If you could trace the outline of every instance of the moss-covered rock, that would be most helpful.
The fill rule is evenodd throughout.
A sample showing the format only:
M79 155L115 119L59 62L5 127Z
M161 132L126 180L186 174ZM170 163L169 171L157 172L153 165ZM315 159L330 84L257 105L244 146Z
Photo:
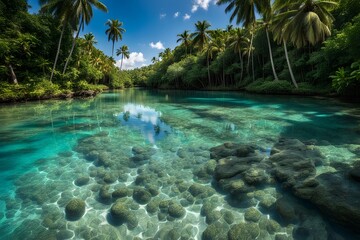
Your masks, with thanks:
M140 204L146 204L151 201L152 196L150 192L145 189L141 188L138 188L134 190L133 195L133 199Z
M85 203L83 200L75 198L69 201L65 208L66 218L69 220L74 221L79 219L84 215L85 211Z
M89 176L81 176L77 178L74 183L75 183L75 185L79 186L83 186L87 184L88 184L89 180L90 180Z
M256 208L252 207L248 209L247 209L244 215L246 221L258 222L261 217L261 214Z
M134 212L133 212L128 208L124 202L118 201L112 205L112 206L110 210L110 214L112 221L115 225L125 224L126 223L129 230L134 229L138 224L138 220Z
M109 187L108 185L104 185L100 188L99 195L99 201L102 203L107 204L111 204L112 200L112 195L109 191Z
M154 199L152 200L147 204L146 209L148 213L152 214L157 212L159 208L159 206L160 200L158 199Z
M226 223L228 223L230 225L234 223L235 219L234 215L230 212L230 211L226 210L225 209L223 217Z
M194 197L203 198L209 197L213 195L216 192L211 187L200 185L202 184L193 183L188 190Z
M232 226L228 232L228 239L231 240L243 240L256 239L256 237L260 234L260 230L257 224L253 223L240 223Z
M202 240L225 240L227 239L226 234L227 229L221 224L217 222L216 223L208 225L204 232L202 234Z
M168 208L168 212L171 217L177 218L181 218L185 215L186 211L185 210L180 204L176 203L171 203Z
M206 223L209 224L210 224L220 219L222 216L220 212L221 211L211 211L208 215L207 213L206 219Z
M120 188L119 188L112 192L112 197L115 199L126 197L128 196L129 191L126 187L122 187Z

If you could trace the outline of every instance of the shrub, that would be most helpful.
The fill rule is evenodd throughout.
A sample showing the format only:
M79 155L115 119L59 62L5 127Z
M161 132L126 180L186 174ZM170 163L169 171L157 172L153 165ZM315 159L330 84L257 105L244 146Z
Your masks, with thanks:
M283 80L275 81L268 81L258 80L248 85L245 89L250 92L258 93L273 94L288 94L292 92L293 86L288 82Z

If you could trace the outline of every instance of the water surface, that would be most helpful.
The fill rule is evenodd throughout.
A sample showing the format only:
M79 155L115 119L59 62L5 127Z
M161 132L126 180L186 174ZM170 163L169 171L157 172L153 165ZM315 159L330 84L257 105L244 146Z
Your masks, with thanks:
M254 206L237 204L224 193L217 191L206 199L197 199L184 204L185 192L179 190L180 184L191 185L195 183L214 189L209 178L200 179L197 173L210 161L209 149L225 142L255 144L265 150L265 157L269 155L274 144L281 138L294 138L303 141L313 141L315 146L330 161L336 161L349 164L359 159L360 151L360 112L356 105L345 104L332 99L299 98L286 96L280 97L220 92L171 91L129 90L104 93L93 99L79 100L34 102L0 106L0 197L0 236L5 239L80 239L129 239L138 238L183 239L201 239L202 234L209 224L200 211L206 201L215 202L222 217L216 220L226 228L232 226L223 219L227 210L233 215L234 223L244 222L244 212L250 207L258 207L255 200ZM116 189L125 187L131 190L141 187L149 188L150 184L160 193L151 199L169 200L183 205L187 214L179 219L161 215L161 210L150 214L145 204L137 203L130 195L125 201L137 217L138 223L134 229L124 224L117 225L109 221L109 210L112 203L104 202L99 193L102 186L107 186L110 193ZM86 202L86 213L79 221L66 221L64 208L68 201L75 197L82 199ZM261 238L274 239L277 232L291 239L294 226L289 223L280 222L281 226L276 232L262 231ZM91 151L105 151L108 157L107 161L89 161ZM348 237L352 233L329 223L325 217L320 218L339 234ZM134 158L134 146L146 150L148 155L139 161ZM275 199L282 193L278 188L261 189ZM83 186L77 186L74 180L84 176L89 177L89 182ZM319 174L335 170L327 165L317 168ZM270 213L262 213L265 218L272 218ZM137 182L144 175L145 183Z

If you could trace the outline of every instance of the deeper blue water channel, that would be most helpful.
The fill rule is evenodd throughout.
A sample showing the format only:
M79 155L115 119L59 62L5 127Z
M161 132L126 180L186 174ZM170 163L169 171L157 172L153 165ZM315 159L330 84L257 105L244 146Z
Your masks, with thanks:
M280 182L253 187L245 192L246 200L214 184L213 176L217 162L210 157L211 148L227 142L242 144L252 144L257 152L267 160L280 139L296 139L310 149L320 152L324 163L316 165L316 176L325 173L336 173L339 163L351 167L360 159L360 111L357 105L348 104L332 99L253 95L229 92L162 91L131 89L104 93L92 99L59 101L55 100L4 105L0 105L0 239L136 239L220 239L230 237L231 227L242 224L247 230L241 235L259 239L304 239L316 233L318 237L307 239L330 239L333 235L343 239L359 237L351 228L330 220L310 203L296 198L292 191L285 192ZM317 233L306 230L306 225L302 219L286 219L278 213L277 200L285 195L313 213L311 226L320 226ZM127 194L119 200L136 220L131 222L127 219L116 225L111 219L110 209L116 200L112 192L118 189L126 190ZM69 221L65 215L65 206L73 198L83 199L86 205L85 213L78 221ZM137 199L135 192L140 188L151 192L151 205L146 201ZM210 194L200 195L188 189L192 186L201 187ZM265 198L271 202L268 209L262 207ZM173 213L172 205L181 213ZM211 211L205 211L208 205L212 205ZM260 214L258 219L249 216ZM165 204L165 210L158 205Z

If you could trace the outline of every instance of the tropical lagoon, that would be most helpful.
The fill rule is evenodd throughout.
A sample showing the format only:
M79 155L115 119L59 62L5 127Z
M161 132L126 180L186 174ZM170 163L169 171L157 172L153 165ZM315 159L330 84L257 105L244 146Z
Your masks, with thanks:
M1 239L227 239L359 239L360 195L359 171L360 167L360 111L355 105L328 98L309 98L254 95L233 92L175 91L137 89L103 92L95 98L62 101L58 100L1 105L0 148L1 175L0 230Z

